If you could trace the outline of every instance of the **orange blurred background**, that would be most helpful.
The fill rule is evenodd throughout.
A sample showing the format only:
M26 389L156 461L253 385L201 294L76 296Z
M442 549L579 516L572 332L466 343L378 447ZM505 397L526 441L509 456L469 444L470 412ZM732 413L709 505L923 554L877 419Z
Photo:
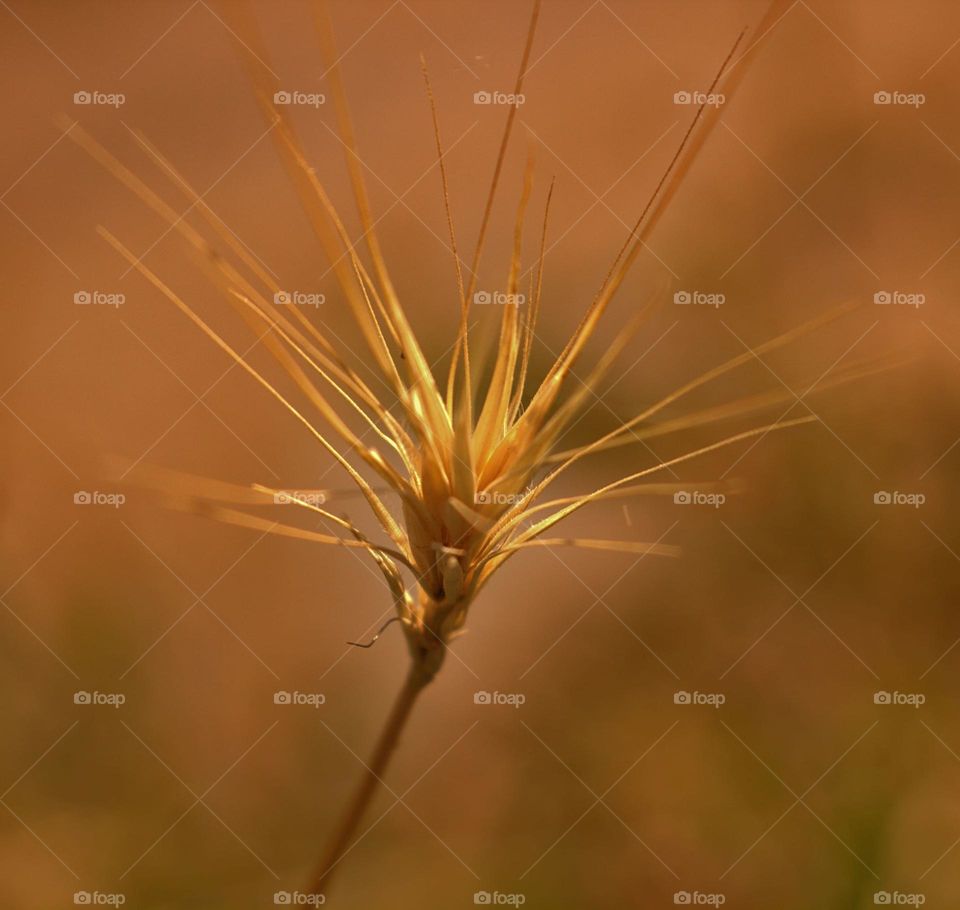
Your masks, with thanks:
M689 487L721 477L744 485L718 509L655 497L593 506L567 524L571 532L679 544L680 559L539 549L510 562L480 597L440 676L424 697L328 904L337 907L455 907L506 900L532 907L649 907L722 900L731 907L869 907L885 895L950 907L960 902L960 730L956 710L960 530L952 481L960 453L960 326L953 303L960 267L959 10L944 2L798 0L744 63L749 70L587 352L592 363L651 294L665 298L573 435L580 441L607 430L694 376L850 299L864 305L794 344L756 359L670 409L669 416L786 385L789 399L766 414L667 436L583 462L557 485L566 496L768 420L814 413L818 422L719 451L661 475ZM136 137L149 139L283 287L327 296L310 314L362 372L361 342L274 147L245 70L253 42L232 2L0 2L5 129L0 144L2 303L0 550L6 738L0 756L3 906L40 909L121 896L129 907L266 907L302 886L354 784L404 672L407 651L396 628L366 652L344 642L369 638L391 607L382 579L351 553L248 531L166 509L150 491L118 481L111 458L248 484L347 490L348 478L303 429L95 233L104 225L243 352L256 340L216 291L177 233L64 135L70 122L85 129L199 229L199 211ZM705 89L742 29L762 19L764 2L551 0L544 5L480 274L481 287L504 286L525 157L536 158L523 267L534 264L546 190L555 178L535 372L541 377L583 312L695 113L673 96ZM377 228L397 289L441 376L457 324L456 288L419 53L426 55L438 105L458 241L470 259L507 109L474 103L475 92L511 91L529 19L527 3L363 0L331 8ZM285 92L330 93L310 2L252 3L265 53L252 62ZM292 109L304 146L354 238L360 236L331 103ZM805 397L810 384L863 357L911 358L908 365ZM724 294L723 306L674 306L679 291ZM324 694L323 707L274 704L276 691ZM477 691L523 695L523 706L475 704ZM124 95L123 104L74 104L76 91ZM124 695L122 706L75 703L75 692ZM922 305L875 305L875 294L923 294ZM723 706L675 703L677 692L723 695ZM74 503L79 492L125 495L123 505ZM876 91L924 96L922 104L875 104ZM123 295L122 305L74 303L81 293ZM374 533L356 496L337 505ZM251 363L276 375L264 350L252 348Z

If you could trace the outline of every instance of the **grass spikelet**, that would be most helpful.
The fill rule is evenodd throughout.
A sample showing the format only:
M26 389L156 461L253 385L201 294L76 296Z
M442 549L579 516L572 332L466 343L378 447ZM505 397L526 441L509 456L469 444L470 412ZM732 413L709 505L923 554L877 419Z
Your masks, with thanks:
M771 432L815 421L814 416L769 420L577 495L542 499L557 478L588 457L634 442L762 412L792 399L786 391L765 392L695 412L659 417L687 395L763 354L819 329L846 310L841 306L695 377L603 435L571 448L565 441L604 378L664 297L666 288L655 289L582 381L572 374L637 257L717 121L716 110L698 109L664 174L623 243L573 333L540 382L532 383L530 366L538 319L550 304L544 297L544 262L553 184L547 193L528 307L503 306L497 342L487 360L471 348L470 307L516 111L509 107L471 262L463 273L450 202L439 119L425 59L421 64L432 121L445 214L454 260L459 312L447 377L436 377L390 276L377 233L325 4L318 3L316 18L331 87L347 169L362 229L362 249L354 244L288 118L267 101L272 91L261 68L250 68L274 140L365 345L365 353L393 397L387 398L363 381L329 335L294 306L292 316L270 304L278 286L146 137L136 138L242 268L236 266L130 170L77 126L68 134L168 223L206 270L218 292L263 340L279 371L302 392L310 410L302 410L280 391L280 386L229 345L197 312L107 229L100 232L117 252L218 347L276 400L286 414L335 459L375 517L385 542L369 541L350 520L301 496L287 500L325 523L324 532L279 523L265 513L283 491L256 482L243 486L140 467L140 481L215 519L250 529L365 552L383 573L412 658L409 673L359 788L310 883L310 892L326 893L383 773L418 694L434 678L477 597L494 572L521 550L562 546L614 553L677 556L677 547L663 543L544 535L580 509L607 499L671 493L677 486L654 477L672 466ZM505 283L511 295L518 292L523 231L534 178L529 160L516 210L513 248ZM743 51L743 33L709 86L731 96L754 45ZM541 2L535 0L515 86L520 94L533 43ZM821 388L869 375L881 365L864 362L834 374ZM251 20L235 23L246 44L265 56ZM701 489L736 489L733 483L703 484ZM782 4L773 3L764 23L771 22ZM348 419L361 419L363 430L353 430ZM376 486L363 475L363 468L376 474Z

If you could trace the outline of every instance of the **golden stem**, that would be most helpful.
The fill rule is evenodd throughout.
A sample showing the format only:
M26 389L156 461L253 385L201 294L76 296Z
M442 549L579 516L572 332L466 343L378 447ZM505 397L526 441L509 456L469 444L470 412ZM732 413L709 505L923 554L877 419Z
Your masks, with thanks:
M403 686L396 699L379 737L375 748L362 779L312 877L307 893L314 894L328 894L332 878L345 856L357 842L355 836L358 828L382 779L418 696L435 674L435 667L430 667L427 661L414 657Z

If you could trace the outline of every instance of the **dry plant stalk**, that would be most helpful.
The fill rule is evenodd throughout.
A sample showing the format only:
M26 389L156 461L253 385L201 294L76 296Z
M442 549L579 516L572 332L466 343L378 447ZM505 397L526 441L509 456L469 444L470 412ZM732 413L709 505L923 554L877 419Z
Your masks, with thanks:
M416 699L441 668L448 645L463 627L470 607L492 574L524 548L565 546L642 554L674 555L676 548L657 543L545 536L565 518L596 501L674 490L672 485L647 481L648 476L692 458L774 430L815 420L813 415L754 427L577 496L549 499L543 496L557 478L587 456L625 444L749 414L792 398L786 390L755 395L665 421L656 419L664 409L718 377L821 326L847 310L838 308L707 371L588 444L560 451L559 443L657 300L653 299L574 389L567 382L588 341L718 117L717 110L700 107L673 158L564 349L539 383L531 383L530 364L541 300L549 193L529 307L503 306L498 345L487 363L471 361L469 314L486 233L516 109L509 110L467 282L462 274L447 191L444 156L433 96L424 66L459 294L459 322L448 376L443 383L435 376L392 283L377 238L339 69L333 62L328 74L369 265L360 256L283 111L270 103L272 89L254 67L252 74L279 148L372 359L400 409L401 416L350 367L329 337L297 308L277 308L271 300L281 289L164 157L144 136L138 139L246 272L222 255L144 182L78 126L69 135L173 227L202 261L212 281L258 335L325 424L324 430L207 324L177 293L106 229L99 229L116 250L282 406L346 471L375 516L387 542L370 541L350 520L300 496L289 499L324 522L329 533L279 523L234 506L270 504L281 491L259 484L246 487L149 468L139 472L143 482L203 506L207 515L235 525L366 552L382 572L410 649L410 669L359 786L309 884L310 893L325 893L383 776ZM778 17L782 2L771 4L752 44L730 65L744 35L728 56L708 92L722 87L728 99L745 69L743 62ZM523 225L532 179L529 166L517 214L506 292L518 293ZM536 0L513 93L520 95L541 3ZM326 9L317 5L319 35L327 60L338 59ZM837 372L821 389L864 376L879 367L866 361ZM401 502L396 515L359 468L371 471ZM236 26L262 59L265 55L250 19ZM349 427L343 412L366 425L360 434ZM416 584L405 584L403 568L411 572ZM480 388L476 377L487 373L490 379Z

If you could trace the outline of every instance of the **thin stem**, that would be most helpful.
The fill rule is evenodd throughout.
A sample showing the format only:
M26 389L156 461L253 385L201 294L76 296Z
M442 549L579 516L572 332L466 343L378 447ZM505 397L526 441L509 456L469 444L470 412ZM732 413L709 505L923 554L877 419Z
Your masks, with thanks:
M433 677L432 673L425 670L424 663L414 658L403 686L396 699L384 726L360 784L345 812L336 831L316 868L307 892L311 894L328 894L331 880L342 859L355 843L354 837L389 763L418 696Z

